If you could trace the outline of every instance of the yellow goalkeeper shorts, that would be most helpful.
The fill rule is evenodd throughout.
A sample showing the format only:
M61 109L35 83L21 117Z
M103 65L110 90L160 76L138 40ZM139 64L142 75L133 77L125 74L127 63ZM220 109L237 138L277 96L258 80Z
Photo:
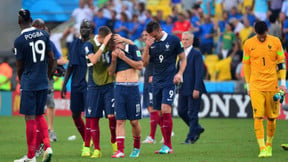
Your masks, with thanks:
M262 91L252 90L254 91L250 91L251 103L252 103L253 115L254 118L259 117L263 117L265 116L269 118L277 118L279 114L279 108L280 104L279 100L274 102L273 97L277 92L266 91Z

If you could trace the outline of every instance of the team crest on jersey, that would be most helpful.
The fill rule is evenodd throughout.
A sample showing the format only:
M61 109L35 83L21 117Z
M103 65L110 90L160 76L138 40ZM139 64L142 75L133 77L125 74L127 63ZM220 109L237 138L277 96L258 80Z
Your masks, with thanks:
M168 42L165 44L166 50L167 51L169 51L169 48L170 46Z

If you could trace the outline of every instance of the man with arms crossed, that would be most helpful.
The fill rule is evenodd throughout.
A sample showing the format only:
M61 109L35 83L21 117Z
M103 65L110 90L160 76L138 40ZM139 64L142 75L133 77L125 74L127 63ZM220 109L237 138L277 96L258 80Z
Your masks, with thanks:
M183 46L179 38L173 35L169 35L161 29L160 24L156 22L152 21L146 25L146 30L150 35L154 39L147 39L146 44L144 51L143 57L144 65L148 65L149 61L154 64L153 71L153 79L152 83L153 91L153 108L159 111L160 115L160 123L162 135L164 139L164 144L159 151L154 152L157 153L164 154L173 153L171 141L171 136L173 124L171 113L172 105L174 97L175 85L173 84L179 84L182 80L182 75L185 69L186 65L186 57L184 51ZM176 61L178 55L181 62L180 67L178 72L176 74Z
M36 162L35 151L36 147L37 129L40 130L44 145L44 151L43 161L51 161L52 154L52 150L50 144L47 124L46 120L43 115L44 113L44 109L47 97L48 81L48 77L51 77L55 67L54 55L51 48L48 34L45 31L36 29L37 28L32 27L32 19L29 10L21 9L18 14L18 23L22 30L21 35L15 40L14 45L14 52L16 57L16 61L17 73L20 81L21 87L21 92L20 113L25 115L26 127L26 133L28 149L28 154L22 158L14 161L15 162L22 162L27 161Z
M268 28L265 22L260 21L255 23L254 27L256 35L246 41L243 48L244 50L243 62L244 66L244 72L249 94L251 98L252 107L253 109L254 125L257 141L260 149L259 158L268 157L272 157L272 140L275 132L276 124L276 120L278 116L279 112L279 101L274 101L273 97L281 88L286 94L286 74L285 57L280 40L276 37L267 34ZM267 117L267 126L266 128L267 132L266 145L264 138L264 130L263 121L264 117ZM281 79L281 85L279 88L277 73L278 73Z

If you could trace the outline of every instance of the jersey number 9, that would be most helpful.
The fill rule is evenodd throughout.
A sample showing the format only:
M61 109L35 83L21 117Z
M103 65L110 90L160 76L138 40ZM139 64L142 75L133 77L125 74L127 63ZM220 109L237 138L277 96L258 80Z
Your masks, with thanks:
M45 48L46 50L45 42L42 40L38 40L34 43L35 42L30 42L29 45L30 45L32 49L33 61L35 63L37 63L37 60L36 53L41 55L40 60L40 62L44 60L45 56Z

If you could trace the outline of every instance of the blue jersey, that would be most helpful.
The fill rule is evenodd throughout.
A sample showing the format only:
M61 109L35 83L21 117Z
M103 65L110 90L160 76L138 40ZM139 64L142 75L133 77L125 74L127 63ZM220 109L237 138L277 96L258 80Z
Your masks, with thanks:
M60 53L53 42L51 41L50 40L51 47L54 54L54 59L57 60L61 57L61 54Z
M69 60L69 62L68 66L73 68L72 72L71 87L72 92L74 90L80 92L86 91L87 85L87 83L85 79L87 67L86 63L85 54L82 47L83 47L84 43L81 39L77 38L72 42L70 47L68 56Z
M27 90L32 91L48 89L48 58L47 53L51 50L51 46L49 36L45 31L41 30L32 27L23 30L20 36L15 40L14 44L16 59L22 61L24 70L22 74L20 83L22 90Z
M88 55L92 53L94 54L95 50L94 52L94 47L92 43L88 41L87 43L86 41L83 47L85 52L88 71L88 79L87 81L88 87L91 86L97 86L93 80L93 65L90 61L88 57Z
M180 40L177 36L172 35L168 35L165 31L164 34L160 41L154 42L151 46L149 50L150 60L154 65L153 68L153 84L157 86L162 87L163 87L175 84L173 82L174 76L176 73L176 61L178 54L180 54L185 51L184 50L183 46Z
M125 52L125 55L129 58L135 61L139 61L143 59L141 57L141 53L138 49L137 46L133 45L130 45L126 44L125 47L125 49L123 49L123 52ZM117 61L116 72L123 71L129 69L133 68L132 67L124 61L122 59L118 58L117 57Z

